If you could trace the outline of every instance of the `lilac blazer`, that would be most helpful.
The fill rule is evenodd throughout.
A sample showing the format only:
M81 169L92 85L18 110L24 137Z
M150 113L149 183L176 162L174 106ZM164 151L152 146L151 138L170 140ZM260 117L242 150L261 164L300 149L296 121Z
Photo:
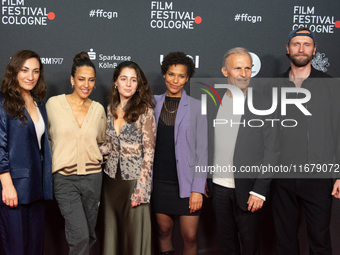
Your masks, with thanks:
M183 90L181 99L179 104L175 121L175 128L174 132L175 142L175 151L177 166L177 174L179 182L180 198L190 197L192 191L204 194L206 179L206 172L202 172L196 171L196 166L200 166L200 169L206 169L207 163L208 163L207 122L206 116L202 116L200 112L201 106L199 101L187 95L185 91ZM157 128L160 114L165 99L166 93L164 94L155 96L156 106L154 110Z

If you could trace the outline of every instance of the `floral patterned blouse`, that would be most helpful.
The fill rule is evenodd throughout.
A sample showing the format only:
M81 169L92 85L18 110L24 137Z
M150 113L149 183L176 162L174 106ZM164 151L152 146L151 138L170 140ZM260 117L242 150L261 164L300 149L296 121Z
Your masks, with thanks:
M118 136L114 127L114 117L110 110L110 106L108 106L108 115L106 133L106 141L100 146L100 150L103 155L109 155L106 164L104 172L112 178L115 178L119 159L120 164L121 176L123 180L137 180L136 186L131 196L131 200L143 203L149 203L151 194L152 169L154 154L156 131L155 119L153 110L150 107L144 114L140 115L136 122L132 123L125 123L122 128Z

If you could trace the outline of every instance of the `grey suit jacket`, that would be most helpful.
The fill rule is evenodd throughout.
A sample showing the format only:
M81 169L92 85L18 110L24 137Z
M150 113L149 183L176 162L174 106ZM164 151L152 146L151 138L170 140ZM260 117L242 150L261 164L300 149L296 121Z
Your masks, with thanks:
M278 137L279 127L277 123L271 128L272 122L264 120L266 119L275 119L275 114L274 113L269 116L259 116L254 114L249 110L247 102L248 95L245 101L244 115L241 118L241 122L245 121L245 126L240 125L234 152L233 163L237 170L234 174L235 180L235 191L238 203L241 209L247 211L247 203L249 196L249 192L252 191L264 196L267 196L271 180L270 175L263 175L260 173L241 173L241 167L267 165L269 164L273 166L277 163L280 151L279 146L279 141ZM217 116L218 106L210 105L208 100L208 119L209 141L209 165L213 165L213 159L214 153L222 153L220 152L214 152L214 135L213 120ZM270 108L271 104L271 99L264 95L253 90L253 104L255 109L262 110L266 110ZM259 119L263 121L264 125L261 127L251 127L247 122L252 119ZM209 195L212 196L213 192L212 178L209 178L208 182L209 190ZM218 92L221 98L226 93L226 89L217 89ZM259 125L259 121L255 124Z

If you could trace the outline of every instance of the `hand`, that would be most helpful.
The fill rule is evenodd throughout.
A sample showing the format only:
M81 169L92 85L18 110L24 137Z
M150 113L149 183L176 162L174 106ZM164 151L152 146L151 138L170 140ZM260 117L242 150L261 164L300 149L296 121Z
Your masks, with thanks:
M203 195L201 193L193 192L192 192L189 199L189 205L190 213L193 213L201 209L203 202Z
M14 185L7 185L3 187L2 194L2 200L6 205L12 207L10 208L17 207L18 203L17 193L15 188Z
M205 193L204 194L206 198L209 198L209 193L208 182L206 181L205 189Z
M18 201L17 192L13 184L12 179L9 172L5 172L5 173L0 174L0 180L2 187L2 199L3 203L12 208L18 206Z
M337 179L335 183L334 182L333 190L331 194L332 195L336 198L340 199L340 179Z
M142 203L138 202L131 200L131 207L133 208L138 206Z
M264 200L254 195L250 195L247 203L248 205L248 211L254 212L261 209L263 205L264 201Z

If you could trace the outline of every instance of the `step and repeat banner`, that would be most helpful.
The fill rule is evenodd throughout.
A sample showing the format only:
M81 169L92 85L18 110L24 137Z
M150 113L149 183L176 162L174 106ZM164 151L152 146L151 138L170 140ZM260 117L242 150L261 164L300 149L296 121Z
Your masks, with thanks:
M57 94L71 93L70 74L74 55L82 51L88 52L97 70L96 88L90 97L106 106L114 68L123 61L131 60L139 64L144 71L155 94L163 93L166 89L160 68L160 64L164 56L172 51L183 51L193 59L196 67L195 78L222 78L221 68L223 56L228 49L239 46L247 48L251 52L254 62L252 77L274 77L286 71L290 64L286 56L286 45L290 30L300 27L307 27L316 33L317 51L312 63L313 67L334 77L340 77L340 1L316 1L312 0L296 1L277 1L267 0L255 1L223 0L205 1L201 0L191 1L133 1L75 0L71 1L61 0L1 0L0 32L1 36L0 63L1 78L10 57L19 50L28 49L38 52L45 67L45 77L48 89L46 99ZM55 203L46 209L53 215L48 215L52 222L46 225L50 249L45 254L63 254L67 249L63 238L61 217ZM214 236L216 230L210 228L211 211L208 207L202 217L199 237L201 250L209 250L212 243L216 243ZM338 239L334 231L340 228L340 224L334 216L332 222L332 238ZM340 214L339 204L335 201L333 211L335 216ZM272 228L268 222L268 232ZM263 254L275 254L270 251ZM266 238L272 238L269 233Z
M89 53L97 69L97 89L91 97L103 102L110 88L114 68L122 61L129 60L137 62L144 71L155 94L166 91L159 67L164 55L172 51L182 51L191 56L197 68L195 77L223 77L220 71L223 54L231 47L243 46L253 53L254 60L253 77L273 77L287 70L289 62L285 54L285 46L290 30L305 26L316 33L317 53L312 66L335 77L340 77L340 53L339 49L340 35L340 2L300 1L240 1L233 0L205 1L104 1L84 0L80 1L22 0L1 0L1 36L0 69L3 73L9 59L17 50L30 49L37 52L45 65L48 97L57 94L70 92L69 76L74 55L82 50Z

